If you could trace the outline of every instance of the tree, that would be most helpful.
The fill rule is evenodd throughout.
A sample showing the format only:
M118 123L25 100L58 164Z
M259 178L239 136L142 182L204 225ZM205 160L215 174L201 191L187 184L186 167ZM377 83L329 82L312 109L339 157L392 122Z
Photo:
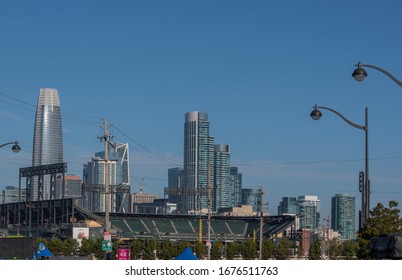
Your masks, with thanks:
M256 251L257 245L256 247L256 242L252 240L247 240L247 241L243 243L241 247L241 252L244 260L252 260L256 258Z
M93 249L95 250L92 252L95 256L96 259L104 259L105 255L105 251L102 250L102 243L103 239L99 238L95 240Z
M149 240L145 240L143 247L143 260L152 260L156 259L157 245L157 244L156 240L151 239Z
M341 243L340 241L336 239L333 239L329 241L329 258L333 260L336 259L338 259L341 254L341 250L340 249Z
M309 259L312 260L320 260L321 258L321 244L320 240L315 240L312 244L309 251Z
M233 259L238 257L241 254L240 249L240 245L236 242L231 242L227 247L227 259L229 260L233 260Z
M211 260L220 260L222 256L222 253L224 249L223 245L221 241L218 241L214 242L211 248Z
M383 205L384 204L378 203L372 211L370 211L370 216L360 233L358 237L368 240L372 237L378 237L381 235L385 234L402 232L402 219L400 216L400 211L397 207L399 202L393 201L389 201L388 208Z
M53 239L50 239L47 246L50 251L52 252L54 256L59 256L63 255L63 243L60 239L56 238L51 238Z
M70 237L66 239L63 242L62 254L65 256L69 256L77 253L79 249L79 244L77 240L73 238Z
M135 239L135 240L131 242L131 247L130 245L131 253L131 259L136 260L138 260L142 258L143 248L141 241L139 239Z
M275 251L275 245L271 239L268 239L263 241L262 250L262 259L267 260L272 258Z
M86 238L83 238L81 242L81 246L79 250L79 255L82 256L87 256L93 253L95 253L95 244L94 240Z
M388 202L388 207L384 207L383 203L379 203L370 212L370 216L367 220L364 226L359 233L358 238L359 249L358 254L358 259L370 259L370 239L373 237L378 237L385 234L394 233L398 233L402 232L402 219L400 216L400 211L397 207L399 203L393 200Z
M205 255L206 249L206 245L202 242L195 242L194 247L194 252L195 254L199 259L203 259Z
M160 258L164 260L170 260L177 256L177 247L169 240L165 240L161 245L161 253Z
M345 240L347 241L342 242L341 247L340 245L341 254L344 259L349 260L356 258L357 252L359 247L356 241L349 240Z
M280 260L284 260L289 259L289 258L291 255L290 248L291 250L292 245L291 241L287 238L282 238L276 248L276 259Z

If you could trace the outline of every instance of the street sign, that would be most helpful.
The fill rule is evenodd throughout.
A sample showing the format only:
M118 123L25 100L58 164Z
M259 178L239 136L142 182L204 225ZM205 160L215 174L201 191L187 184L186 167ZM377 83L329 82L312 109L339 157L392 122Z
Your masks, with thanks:
M102 243L102 249L103 251L107 251L112 250L112 242L109 240L103 240Z
M118 249L118 259L121 260L130 260L130 250L128 249Z
M110 232L106 232L105 230L104 235L104 240L111 241L111 236Z

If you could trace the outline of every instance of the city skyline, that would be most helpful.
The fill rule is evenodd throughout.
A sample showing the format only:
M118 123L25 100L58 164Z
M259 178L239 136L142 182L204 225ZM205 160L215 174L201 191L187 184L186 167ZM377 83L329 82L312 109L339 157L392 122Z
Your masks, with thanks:
M243 187L265 187L268 212L275 213L281 197L315 195L320 198L323 218L329 215L332 196L337 193L348 193L356 197L356 204L359 211L358 173L364 169L364 134L346 124L331 112L324 112L320 121L314 123L308 115L315 104L333 108L360 125L364 122L364 108L369 107L370 169L372 208L378 202L386 203L393 198L402 204L402 132L402 90L386 76L373 69L367 69L368 78L359 84L350 76L357 62L376 64L402 80L401 36L399 11L402 6L398 1L383 3L356 0L352 3L290 2L282 3L231 1L192 3L181 1L169 4L159 0L152 3L124 2L117 4L101 1L95 6L88 3L80 3L80 10L71 4L27 3L22 11L18 3L3 3L0 15L0 33L4 42L0 47L0 91L1 143L18 140L22 149L18 154L12 153L7 145L0 150L0 190L8 185L18 186L18 168L31 166L33 124L38 89L46 87L58 89L63 111L64 161L68 163L67 174L82 175L82 165L103 147L96 136L102 135L101 125L103 117L115 126L110 129L118 142L130 143L131 179L132 192L138 192L141 181L146 193L162 193L167 184L167 169L183 166L183 113L193 111L208 112L211 122L210 133L216 137L215 143L229 143L231 147L231 164L238 167L243 176Z

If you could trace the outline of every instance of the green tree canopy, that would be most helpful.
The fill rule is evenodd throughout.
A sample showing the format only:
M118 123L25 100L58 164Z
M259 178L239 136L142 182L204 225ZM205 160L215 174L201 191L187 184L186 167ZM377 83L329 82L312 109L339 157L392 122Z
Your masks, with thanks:
M268 239L263 241L262 250L262 259L267 260L272 258L275 250L275 246L274 242L270 239Z
M288 259L291 255L291 251L292 244L290 240L286 238L282 238L276 248L276 258L279 260L284 260Z
M378 237L383 234L395 233L402 232L402 220L400 216L400 209L397 208L398 202L394 201L390 201L387 208L382 203L378 203L370 212L370 216L360 233L358 237L368 240L372 237Z
M312 260L320 260L321 258L321 244L320 240L315 240L312 244L309 251L309 259Z

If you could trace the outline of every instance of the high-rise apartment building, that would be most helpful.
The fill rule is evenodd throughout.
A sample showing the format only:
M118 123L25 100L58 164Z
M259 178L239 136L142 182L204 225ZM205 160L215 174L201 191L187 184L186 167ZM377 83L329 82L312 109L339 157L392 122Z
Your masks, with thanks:
M233 207L233 191L231 187L230 166L230 146L222 144L215 145L214 160L214 196L213 210L216 211L221 208Z
M129 213L130 211L130 186L129 163L128 143L114 143L108 142L108 163L106 164L104 151L97 152L90 162L84 164L83 175L83 187L84 195L83 199L84 203L83 206L90 211L101 212L105 212L105 195L104 191L106 179L105 176L106 172L105 172L108 167L108 176L107 181L109 186L110 212Z
M230 181L233 198L233 207L238 207L242 205L242 174L238 172L238 168L236 167L230 167Z
M115 143L109 142L109 149L108 159L111 160L116 161L116 184L118 188L125 187L130 189L130 183L129 160L129 147L128 143ZM130 202L129 204L130 196L130 191L120 191L116 193L115 201L116 207L116 211L125 213L130 212ZM104 158L104 151L95 154L95 157Z
M255 212L260 212L260 207L262 196L261 198L261 193L260 189L254 188L243 188L242 191L242 205L251 205L252 207L252 211Z
M283 197L281 202L279 203L278 210L278 215L296 215L297 213L297 201L296 197Z
M213 176L214 166L214 137L209 135L210 130L208 118L208 114L201 112L190 112L185 114L184 135L184 176L185 180L182 190L183 202L179 211L183 213L198 213L204 209L208 209L208 187L213 188L214 180Z
M103 158L98 157L94 157L91 162L84 164L83 176L84 196L84 202L83 206L90 211L99 212L105 212L105 194L104 187L107 179L109 186L116 185L116 166L117 164L115 160L108 160L108 164ZM116 212L116 202L114 196L109 195L110 202L108 203L110 207L109 212ZM108 168L108 178L106 178L106 168Z
M331 228L336 231L338 231L341 236L341 239L348 240L355 239L356 237L355 233L356 228L355 225L356 220L355 211L356 205L355 200L357 199L353 196L346 194L339 193L332 197L331 204Z
M184 184L184 169L179 167L174 167L176 168L172 168L168 169L168 186L166 190L166 194L168 195L168 202L176 204L178 209L182 209L182 200L181 191Z
M303 229L307 228L313 231L319 226L320 212L320 201L317 196L300 196L298 197L297 206L297 216L299 217L300 221L300 228Z
M41 88L37 104L34 128L33 147L32 165L36 166L60 163L63 163L63 145L62 128L60 102L57 90L50 88ZM38 178L33 177L32 184L30 189L31 201L51 199L50 184L50 178L44 176L43 189L39 187Z

